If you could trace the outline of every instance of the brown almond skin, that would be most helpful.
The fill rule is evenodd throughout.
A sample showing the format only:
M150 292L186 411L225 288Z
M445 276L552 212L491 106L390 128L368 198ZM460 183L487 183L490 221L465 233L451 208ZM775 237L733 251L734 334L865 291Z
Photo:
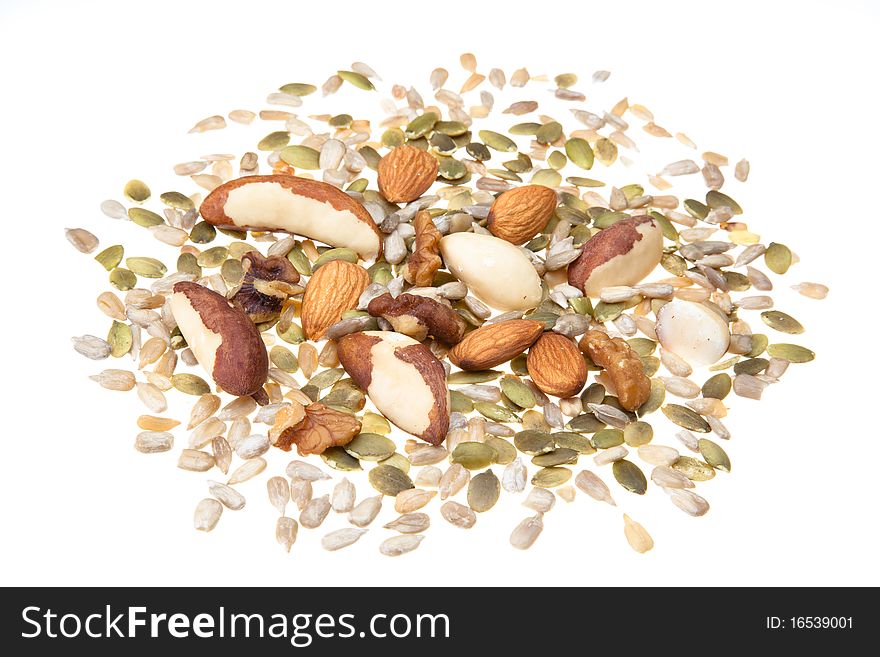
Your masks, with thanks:
M339 211L349 211L359 220L367 224L376 235L378 246L378 254L377 259L381 257L384 238L367 210L357 201L341 190L327 183L283 174L246 176L225 183L211 191L201 204L199 211L204 220L216 226L247 230L267 231L266 227L253 227L236 225L226 214L224 209L230 191L241 186L251 183L274 182L290 190L293 194L305 196L323 202L329 202L332 207ZM284 231L279 226L278 231Z
M526 363L529 374L534 382L543 393L563 398L577 395L582 389L588 377L588 371L585 361L574 342L565 336L556 333L546 332L540 336L529 351Z
M643 215L621 220L601 231L588 240L582 249L580 256L568 266L568 280L570 284L583 291L585 282L596 268L604 264L616 256L628 253L636 241L641 240L642 236L635 228L641 224L653 222L652 218Z
M427 297L403 293L395 298L387 293L372 300L366 309L371 315L389 320L398 332L402 332L420 341L429 335L447 344L455 344L462 340L467 324L452 308ZM407 322L413 325L414 331L403 331L396 322Z
M333 260L322 266L316 271L306 285L301 311L302 327L309 340L319 340L330 326L340 320L343 312L355 308L360 295L370 282L368 273L361 266L342 260Z
M269 361L267 351L257 328L241 308L232 305L225 297L203 286L189 282L180 282L175 284L173 292L184 294L207 328L221 336L221 343L216 352L214 370L211 375L218 386L228 393L239 396L247 396L260 392L267 378Z
M448 354L450 361L463 370L478 370L490 368L506 362L529 348L543 332L544 324L531 320L515 319L480 327L465 336Z
M554 213L557 203L557 196L555 190L539 185L527 185L506 191L496 198L489 212L487 227L493 235L516 245L524 244L542 231Z
M395 148L381 159L378 168L378 188L387 201L394 203L407 202L415 200L431 187L437 176L439 165L437 159L430 154L412 146L404 145Z

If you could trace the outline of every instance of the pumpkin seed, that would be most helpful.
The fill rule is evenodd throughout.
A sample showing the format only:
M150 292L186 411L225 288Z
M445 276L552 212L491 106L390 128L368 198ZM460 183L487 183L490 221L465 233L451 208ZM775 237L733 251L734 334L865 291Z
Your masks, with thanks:
M359 460L347 452L341 446L333 446L321 453L322 460L330 467L339 471L356 471L362 469Z
M752 348L746 356L753 358L761 355L766 349L769 343L769 337L763 334L754 334L751 336L752 340Z
M704 383L701 390L703 397L723 400L729 393L732 387L732 381L730 376L726 373L722 372L711 377Z
M689 430L704 433L710 432L711 428L707 422L702 417L692 410L684 406L676 404L668 404L662 407L663 412L666 417L675 424Z
M662 406L665 400L666 391L665 386L661 380L657 379L651 379L651 391L647 400L637 410L638 416L643 416L654 412Z
M451 462L460 464L468 470L476 470L486 468L494 462L497 456L497 451L492 447L486 443L466 441L458 444L452 452L451 457Z
M485 443L491 447L496 451L496 455L493 462L500 465L506 465L512 462L517 456L516 448L508 441L496 436L486 436Z
M554 449L554 441L551 434L534 430L525 430L516 434L514 438L514 444L519 451L529 455L536 455L545 453Z
M815 353L807 348L793 344L781 343L777 344L768 345L767 352L772 358L779 358L794 363L803 363L812 361L815 357Z
M712 441L701 437L698 442L699 451L704 460L715 469L727 472L731 472L731 466L729 458L725 451L719 445Z
M121 291L126 291L134 288L137 283L137 278L133 272L123 268L116 268L110 273L109 282L116 288Z
M788 314L781 311L773 310L761 312L761 317L765 324L778 331L789 334L799 334L804 332L804 328L802 324Z
M204 395L210 393L211 389L208 383L203 379L196 375L188 373L179 373L171 376L171 382L174 388L183 393L198 396Z
M230 259L222 263L220 272L222 277L227 284L234 287L241 283L244 273L241 263L238 260Z
M617 146L608 138L603 137L597 140L594 153L597 159L604 165L609 166L617 159L618 151Z
M133 338L131 328L129 325L118 321L114 321L108 334L107 341L111 349L110 354L114 357L118 358L129 352L132 346Z
M612 472L615 478L620 485L627 490L636 494L641 495L645 494L647 490L647 480L640 468L630 461L623 459L615 461L612 465Z
M473 477L468 484L467 499L468 504L472 510L479 513L487 511L493 507L499 498L500 494L500 482L491 470L488 470Z
M537 466L548 467L577 463L578 457L578 451L568 448L559 448L549 452L532 457L532 463Z
M544 144L550 144L558 140L562 136L563 132L561 124L555 121L551 121L541 126L536 132L535 137L538 142Z
M447 381L449 385L466 384L473 384L489 382L494 380L501 376L502 372L493 370L475 370L473 371L462 371L453 373L448 376Z
M531 480L532 485L541 488L552 488L562 485L568 481L572 475L572 471L566 468L560 467L546 467L538 471Z
M491 153L488 148L484 144L477 142L471 142L466 145L465 150L472 158L480 162L484 162L491 159Z
M128 215L132 222L143 227L149 227L164 224L164 219L159 215L149 210L142 208L133 207L128 210Z
M393 127L384 132L381 137L381 144L387 148L392 149L405 144L406 138L401 128Z
M372 461L381 461L388 458L394 453L396 448L395 443L385 436L375 433L360 433L347 444L343 446L344 451L361 460Z
M440 117L435 113L431 112L427 112L412 120L404 129L404 133L407 139L413 140L424 136L433 130Z
M653 429L651 425L642 421L637 421L629 424L623 429L624 440L626 444L632 447L638 447L650 443L653 437Z
M594 154L589 142L581 138L573 138L567 140L565 144L565 151L570 161L580 168L587 170L592 168L594 161ZM590 187L602 185L595 185L596 181L589 179L579 179L580 185ZM578 184L578 181L571 184Z
M511 139L504 135L493 131L485 130L481 130L478 134L485 145L494 150L502 152L515 152L517 148L516 144Z
M365 76L353 71L345 71L341 70L337 71L337 75L343 80L362 90L374 90L375 88L372 82Z
M743 213L741 206L737 202L727 195L717 190L710 190L706 195L706 204L708 207L713 209L728 208L732 211L734 215L739 215Z
M460 161L450 157L444 157L439 160L438 172L440 176L448 180L458 180L465 177L467 174L467 170L464 164Z
M179 192L172 191L163 193L160 196L160 200L166 205L186 212L187 211L194 210L195 207L193 201L185 195Z
M500 384L502 391L506 397L520 408L531 408L535 406L536 402L534 395L531 389L519 380L510 377L506 377L501 380Z
M706 481L712 479L715 475L715 470L708 464L698 459L687 456L681 456L671 467L675 470L679 471L692 481Z
M204 251L197 256L197 264L204 268L215 268L221 266L228 256L228 247L219 246L210 248Z
M149 199L151 195L151 190L145 183L136 179L134 179L127 182L123 190L124 196L133 202L142 203Z
M300 97L309 95L313 93L317 90L317 87L311 84L305 83L289 83L279 87L279 92Z
M305 335L303 329L298 324L292 323L283 331L276 329L277 336L286 342L293 344L301 344L305 339Z
M457 390L450 390L450 407L452 412L456 412L464 414L468 414L474 410L474 405L472 400Z
M288 261L290 261L301 275L310 276L312 272L311 264L304 252L300 244L296 243L287 256Z
M626 341L630 347L640 356L650 356L656 350L657 344L655 341L645 338L633 338Z
M277 131L269 134L259 141L257 146L258 150L265 151L278 151L287 146L290 140L290 133L286 131Z
M580 454L591 454L596 451L589 439L578 433L564 431L551 434L551 437L558 448L562 448L574 450Z
M349 114L342 113L334 116L329 119L328 124L332 127L340 129L348 128L354 120L352 116Z
M621 430L613 428L608 428L597 431L594 435L592 441L593 446L597 449L607 449L624 443L624 434Z
M501 406L496 405L489 402L476 402L474 405L475 410L488 419L498 422L519 422L519 417L509 410Z
M207 244L214 240L216 236L216 228L211 224L203 221L196 224L190 231L190 240L197 244Z
M531 180L532 184L545 186L551 188L555 188L560 186L562 181L561 175L556 171L552 169L543 169L536 171Z
M126 259L126 265L129 270L136 275L147 278L161 278L167 273L167 269L163 263L156 259L148 257L130 257Z
M762 358L751 358L738 362L734 367L734 374L742 374L755 375L764 371L769 363L769 360Z
M120 245L113 245L103 250L95 256L95 260L104 267L107 271L111 271L119 265L124 255L124 248Z
M593 433L603 428L607 425L591 413L585 413L574 418L569 422L568 427L573 431L580 433Z
M764 261L768 268L775 273L781 275L786 273L792 263L792 252L784 245L779 243L771 242L764 253Z
M412 481L404 471L390 465L383 465L381 464L371 469L368 475L369 482L376 490L384 495L394 497L404 490L414 488Z
M281 159L298 169L312 170L316 170L320 168L319 160L320 156L320 152L310 147L299 145L292 145L286 147L281 150L280 155Z

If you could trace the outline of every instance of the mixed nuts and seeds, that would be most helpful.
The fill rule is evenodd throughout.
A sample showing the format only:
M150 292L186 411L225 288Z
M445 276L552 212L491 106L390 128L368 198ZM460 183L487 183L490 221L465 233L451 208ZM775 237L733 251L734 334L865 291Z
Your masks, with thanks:
M108 368L90 377L109 391L134 391L150 413L139 416L135 448L144 453L168 452L183 421L163 416L171 389L194 397L178 468L208 474L207 497L195 505L195 529L211 532L225 509L241 510L247 502L236 486L266 471L270 451L297 451L299 458L266 479L269 501L279 513L275 538L289 551L301 528L318 529L331 512L346 515L351 526L324 534L320 545L331 552L352 545L366 533L389 496L399 517L383 525L391 534L378 549L391 557L417 549L431 525L431 508L454 527L469 529L506 494L522 496L529 515L509 535L513 547L527 550L538 538L557 497L571 503L579 492L613 507L656 486L688 515L701 516L710 508L695 486L731 469L724 419L728 394L755 400L793 364L809 362L815 353L787 338L805 331L798 319L774 307L773 281L798 261L784 243L764 243L743 219L743 207L721 190L729 158L714 152L672 162L643 182L618 183L642 139L671 139L646 107L622 100L606 111L588 106L577 75L531 76L527 70L478 72L474 55L460 57L466 78L458 93L448 86L449 70L431 71L429 101L414 88L393 84L380 117L295 114L319 88L309 83L286 83L266 99L276 109L238 110L200 120L190 132L200 133L259 120L280 125L242 155L216 154L174 165L174 172L209 193L168 191L155 198L148 184L132 179L123 188L124 203L108 199L100 207L109 218L132 221L164 244L164 259L130 254L122 244L98 250L98 238L83 228L67 230L68 241L107 270L109 288L97 296L98 309L112 320L106 337L73 337L75 351L93 360L132 358L137 369ZM381 80L369 66L357 62L319 87L325 97L347 85L372 94ZM351 480L332 482L327 468L352 474L363 469L378 495L359 500ZM698 199L670 194L673 177L699 175L708 191ZM624 537L638 553L654 544L645 527L623 514ZM649 422L657 411L679 428L676 446ZM791 287L807 298L823 299L828 288L804 281ZM495 108L492 88L520 96L506 108ZM751 167L741 159L732 172L743 183ZM684 133L676 133L677 149L697 148ZM602 84L610 73L597 70L589 84Z

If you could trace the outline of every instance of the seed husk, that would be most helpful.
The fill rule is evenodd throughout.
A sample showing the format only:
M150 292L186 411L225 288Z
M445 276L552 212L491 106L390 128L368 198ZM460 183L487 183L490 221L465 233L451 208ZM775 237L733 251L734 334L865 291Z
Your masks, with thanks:
M639 553L645 553L652 549L654 544L653 540L646 530L638 523L632 520L628 515L624 514L624 533L627 540L632 549Z
M708 433L711 429L707 422L698 414L687 407L676 404L668 404L662 407L663 412L666 417L675 424L689 430L701 433Z
M190 373L172 374L171 382L175 389L186 394L201 396L210 393L211 389L208 383L198 376Z
M554 449L554 441L551 434L539 431L531 430L518 432L514 438L514 444L519 451L532 456L548 452Z
M814 352L804 347L793 344L780 343L768 345L767 352L772 358L782 359L792 363L805 363L814 360L815 356Z
M362 469L360 462L357 458L345 451L343 447L337 446L333 446L321 453L322 460L330 467L339 471L356 471Z
M804 327L797 320L786 313L776 310L770 310L761 313L761 317L765 324L778 331L789 334L799 334L804 332Z
M540 470L532 477L531 482L533 486L544 488L550 488L562 485L568 481L572 475L572 471L566 468L560 467L545 467Z
M701 437L698 442L699 451L705 461L715 469L727 472L731 472L731 466L729 458L725 451L717 443Z
M369 473L368 478L371 485L380 493L393 497L397 496L401 491L413 488L415 487L408 475L403 471L391 465L384 465L380 464L372 469Z
M612 466L612 473L619 484L629 491L641 495L645 494L647 490L647 480L640 468L630 461L622 459L614 462Z
M494 462L497 456L497 451L492 447L486 443L465 441L458 444L453 451L451 455L451 462L460 464L469 470L476 470L486 468Z
M402 555L417 549L424 537L423 535L413 534L415 535L402 535L389 538L382 542L379 549L381 554L394 557Z
M500 482L490 469L473 477L470 481L468 486L467 497L468 504L472 510L479 513L487 511L493 507L499 498L500 494Z
M715 470L707 463L695 458L687 456L681 456L671 467L685 475L692 481L706 481L715 477Z

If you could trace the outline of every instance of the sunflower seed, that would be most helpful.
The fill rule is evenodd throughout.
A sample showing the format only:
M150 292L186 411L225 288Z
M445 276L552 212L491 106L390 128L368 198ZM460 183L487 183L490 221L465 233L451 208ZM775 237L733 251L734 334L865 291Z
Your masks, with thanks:
M520 458L517 458L505 467L502 478L502 484L505 491L512 493L522 492L525 488L527 477L527 469Z
M250 479L258 475L266 469L268 463L262 458L258 457L246 461L230 474L227 484L232 484L241 483Z
M331 478L317 467L307 462L294 460L290 462L286 468L286 473L289 478L294 479L300 479L312 482Z
M331 506L329 495L325 495L310 500L300 514L299 524L305 528L312 529L319 527L330 512Z
M299 526L295 519L283 516L276 521L276 540L288 553L297 537Z
M415 486L429 487L438 487L443 473L439 468L432 466L429 466L421 469L414 481Z
M383 496L379 495L373 497L367 498L356 505L349 514L348 519L350 523L358 527L367 527L375 518L381 509Z
M110 356L111 352L111 345L106 341L93 335L85 335L71 338L75 351L80 354L92 360L103 360Z
M514 529L510 537L510 542L513 547L517 549L524 550L530 548L537 539L543 529L542 513L531 517L527 518L520 522Z
M828 287L824 285L816 283L804 282L791 286L791 288L800 294L809 298L816 299L825 299L829 291Z
M466 506L454 501L447 501L442 505L440 510L442 517L454 526L467 529L473 527L476 522L477 517L473 510Z
M759 400L764 390L768 384L764 381L754 376L747 374L740 374L735 377L733 381L733 390L736 395L747 398Z
M179 457L177 466L181 469L190 471L203 472L210 470L214 465L214 457L208 453L192 449L183 449Z
M290 494L291 500L297 507L301 512L312 498L313 490L311 481L300 479L292 479L290 485Z
M587 405L590 411L601 421L615 428L623 428L629 423L630 419L624 412L608 404L601 404L589 403Z
M276 476L271 478L266 482L268 495L270 503L278 510L279 514L284 515L287 503L290 501L290 487L288 481L282 477Z
M367 529L348 528L344 528L327 533L321 540L321 544L324 549L330 551L335 551L351 545L358 541L360 537L368 531Z
M709 511L709 503L701 496L690 490L679 488L667 488L666 491L674 505L689 515L696 517L704 515Z
M665 387L666 391L673 395L684 398L692 399L698 396L701 391L701 387L688 379L676 376L669 377L660 377Z
M428 491L414 488L401 491L395 498L395 510L401 514L410 513L422 508L437 494L436 491Z
M671 489L692 488L695 486L686 475L679 471L665 465L658 465L653 470L651 476L651 480L657 485L665 489Z
M624 514L624 533L627 540L632 549L639 553L645 553L652 549L654 544L653 540L646 530L638 523L631 519L628 515Z
M432 465L441 462L449 456L449 452L444 447L429 445L420 445L409 454L409 459L413 466L417 466Z
M424 535L402 535L392 537L382 542L379 549L381 554L394 557L403 555L416 549L424 538Z
M597 466L601 466L616 462L616 461L624 458L628 455L629 450L621 444L620 446L612 447L597 454L594 458L594 462Z
M172 449L174 440L172 434L162 431L143 431L137 435L135 442L135 449L140 452L148 454L165 452Z
M208 487L209 493L225 506L231 510L240 510L245 506L246 500L239 492L227 485L219 482L208 480Z
M384 525L384 528L390 529L398 532L402 534L418 534L428 529L430 525L430 519L428 515L424 513L407 513L399 517L393 521Z
M205 498L199 502L194 513L194 523L195 529L199 531L210 532L215 528L222 514L223 506L216 500L212 498Z
M553 493L545 488L540 488L536 487L531 490L522 505L539 513L544 513L550 511L554 506L556 497Z

